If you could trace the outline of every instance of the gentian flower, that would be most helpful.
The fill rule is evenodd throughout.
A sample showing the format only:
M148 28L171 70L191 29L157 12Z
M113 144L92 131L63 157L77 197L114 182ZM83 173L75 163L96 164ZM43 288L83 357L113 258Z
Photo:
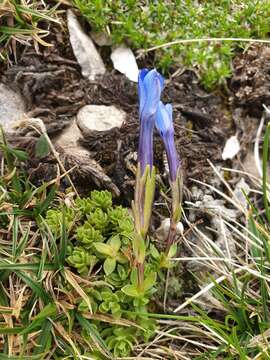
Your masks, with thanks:
M144 276L144 263L146 247L145 240L149 227L155 190L155 169L153 165L153 134L158 106L162 89L164 85L164 78L154 69L152 70L142 69L139 74L138 84L139 100L140 132L139 139L138 160L138 164L135 191L134 200L132 204L136 233L133 239L133 247L135 258L137 264L138 278L138 287L143 290Z
M162 138L166 152L168 162L169 166L169 173L171 190L172 198L172 210L170 224L170 228L167 241L167 251L166 249L167 256L170 252L171 246L173 245L176 235L177 225L181 217L181 208L182 186L182 181L181 166L175 144L174 139L174 131L172 113L172 108L171 104L164 105L160 100L158 107L156 119L156 126Z
M153 164L153 131L155 123L155 119L158 106L160 100L160 96L164 85L164 80L162 76L154 69L152 70L142 69L139 74L138 88L139 96L139 104L140 126L139 148L138 153L138 159L140 166L141 174L143 174L147 165L149 165L151 171Z
M160 100L158 107L156 119L156 126L162 138L166 152L169 166L169 174L171 182L175 182L177 177L177 173L180 166L180 163L174 140L174 131L172 113L172 108L171 104L164 105Z

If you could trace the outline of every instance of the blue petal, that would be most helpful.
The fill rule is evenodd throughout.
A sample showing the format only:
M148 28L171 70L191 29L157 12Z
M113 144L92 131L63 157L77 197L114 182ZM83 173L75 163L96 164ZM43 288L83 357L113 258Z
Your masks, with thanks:
M142 109L143 115L144 117L148 117L153 115L156 113L158 104L160 100L160 97L162 89L163 83L160 78L160 76L156 70L155 69L150 71L145 75L143 82L145 92L146 96L146 100L144 104Z
M147 74L150 71L147 69L141 69L138 76L138 83L139 101L139 108L140 115L141 113L146 101L146 91L144 85L144 79Z
M155 124L157 129L160 133L162 137L169 133L173 133L173 127L172 112L172 108L171 104L166 104L166 107L160 100L158 107L156 117L156 122Z
M158 76L160 82L161 90L162 91L164 87L164 79L162 75L157 72Z
M139 72L139 76L138 74L139 77L139 80L143 81L145 77L150 70L149 70L145 68L143 70L142 68Z
M173 112L172 105L170 104L166 104L165 107L167 111L167 113L168 113L172 123L173 121Z

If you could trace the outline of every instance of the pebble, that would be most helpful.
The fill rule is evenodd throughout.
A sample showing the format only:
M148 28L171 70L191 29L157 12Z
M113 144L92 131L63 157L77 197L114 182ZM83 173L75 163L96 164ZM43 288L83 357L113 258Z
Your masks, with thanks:
M111 129L116 127L120 128L126 119L126 115L123 111L118 109L114 106L94 105L86 105L80 109L77 115L77 124L79 128L82 132L101 131L107 131Z
M12 132L14 123L22 119L25 111L25 104L23 99L20 94L15 92L9 88L5 85L0 83L0 125L2 125L5 131Z

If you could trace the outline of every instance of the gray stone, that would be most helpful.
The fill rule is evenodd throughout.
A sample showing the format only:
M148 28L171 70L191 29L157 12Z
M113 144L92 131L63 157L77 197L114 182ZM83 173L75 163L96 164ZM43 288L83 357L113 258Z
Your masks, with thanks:
M92 131L99 132L107 131L113 128L120 128L124 122L127 115L122 111L118 109L114 106L94 105L86 105L80 109L77 115L77 124L81 131L85 133L88 133Z
M82 149L82 147L78 145L78 141L81 136L81 133L76 123L75 119L73 119L70 125L63 129L60 134L53 138L53 142L57 145L61 146L64 149L69 149L78 148Z
M72 11L68 9L67 15L69 34L70 32L70 40L73 50L75 56L82 69L82 75L90 80L95 80L96 76L103 75L106 71L103 61L90 37L85 34L80 25L76 17Z
M3 84L0 84L0 125L3 125L4 130L9 132L13 131L13 127L14 123L22 119L25 111L25 104L22 97L17 93L12 90Z

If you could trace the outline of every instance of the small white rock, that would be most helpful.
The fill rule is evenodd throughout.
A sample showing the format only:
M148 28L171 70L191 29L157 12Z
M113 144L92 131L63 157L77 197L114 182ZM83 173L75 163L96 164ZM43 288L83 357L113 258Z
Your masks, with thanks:
M139 71L135 57L131 49L126 47L122 45L116 48L115 48L111 54L111 59L113 63L115 69L124 74L129 79L134 82L138 82L138 75Z
M5 84L0 84L0 123L5 131L12 132L14 124L18 121L22 119L25 111L25 105L23 99L20 95L9 88Z
M83 131L106 131L116 127L120 128L124 122L127 115L122 111L118 109L114 106L94 105L86 105L80 109L77 115L77 124L79 128Z
M70 36L70 40L73 50L75 56L82 69L82 75L90 80L95 80L96 76L103 75L106 71L103 61L90 37L87 36L83 31L76 17L72 11L68 9L67 13L68 27Z
M155 236L159 241L163 241L167 239L169 233L170 225L170 218L165 218L161 223L161 224L155 233ZM176 230L176 234L178 235L182 235L184 231L184 228L182 223L180 222L178 222Z
M235 136L231 136L226 142L225 146L223 150L222 157L223 160L232 159L233 159L240 150L240 144L237 138L237 136L233 135Z

